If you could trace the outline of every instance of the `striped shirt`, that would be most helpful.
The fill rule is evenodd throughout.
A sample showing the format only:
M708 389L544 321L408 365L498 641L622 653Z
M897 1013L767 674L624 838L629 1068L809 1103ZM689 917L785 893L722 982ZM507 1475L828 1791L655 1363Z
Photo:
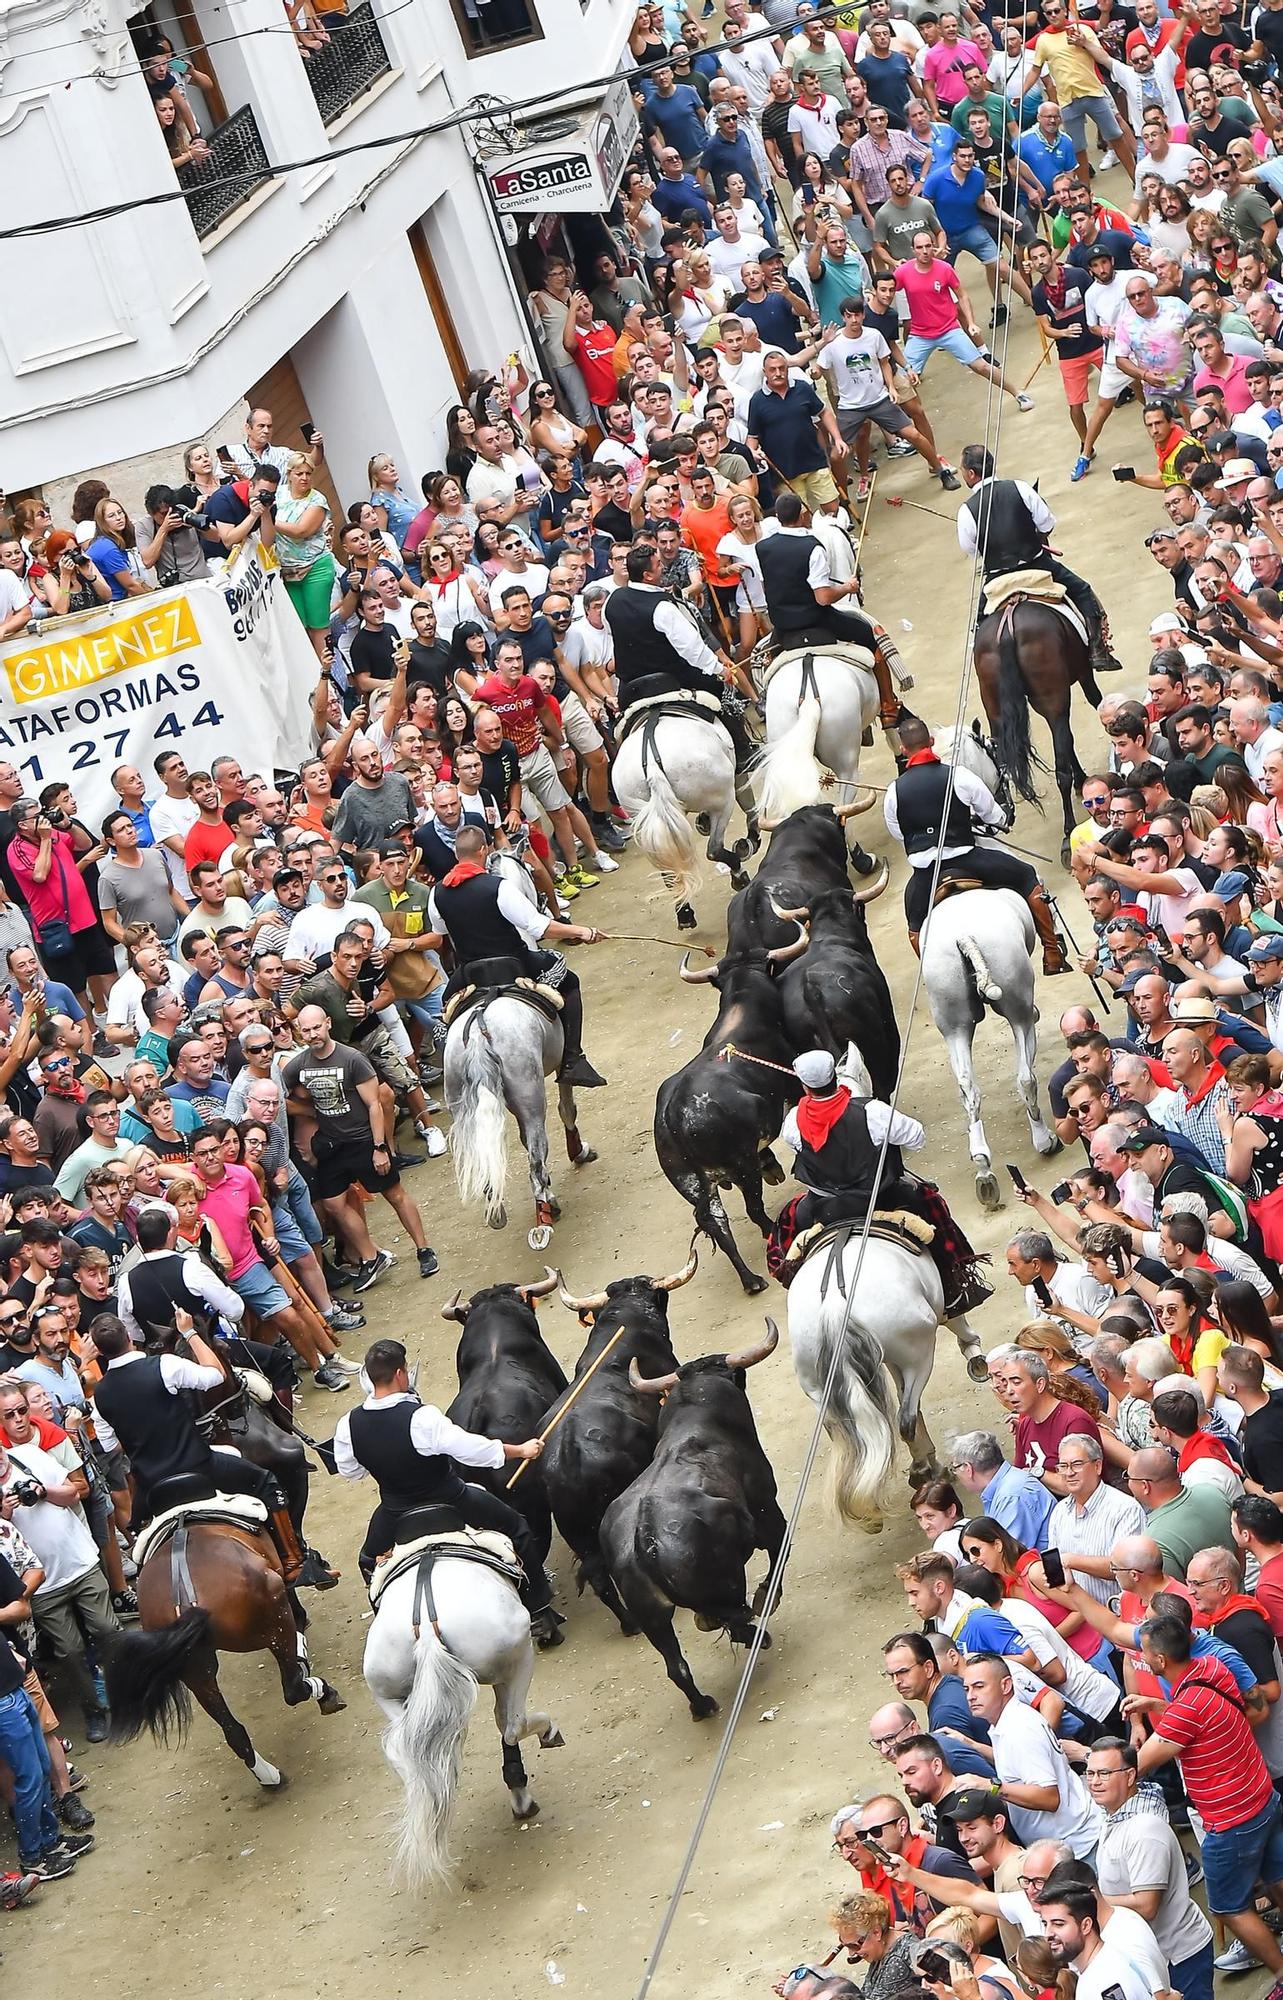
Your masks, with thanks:
M1227 1083L1218 1080L1209 1090L1205 1088L1195 1100L1185 1097L1172 1126L1196 1145L1211 1169L1220 1176L1225 1174L1225 1140L1218 1123L1217 1107L1227 1105L1233 1110Z
M1146 1534L1144 1512L1135 1500L1101 1483L1083 1506L1069 1495L1057 1502L1048 1521L1048 1547L1060 1550L1070 1568L1072 1554L1106 1558L1120 1537ZM1118 1588L1112 1578L1079 1574L1076 1581L1102 1604L1107 1604Z
M1190 1800L1208 1827L1219 1833L1242 1825L1262 1813L1275 1793L1270 1774L1245 1715L1234 1678L1222 1662L1209 1657L1192 1663L1154 1724L1156 1734L1180 1746L1180 1768Z

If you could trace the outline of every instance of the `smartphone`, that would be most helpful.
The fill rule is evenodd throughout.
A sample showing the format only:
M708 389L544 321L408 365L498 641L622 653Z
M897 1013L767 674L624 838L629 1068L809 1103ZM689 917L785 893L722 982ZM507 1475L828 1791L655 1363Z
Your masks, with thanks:
M1112 476L1115 481L1123 483L1135 480L1135 468L1128 466L1117 466L1112 469Z
M1050 1198L1056 1206L1063 1205L1070 1201L1072 1193L1070 1181L1066 1180L1054 1185L1050 1191Z
M305 443L310 447L313 441L316 431L315 423L305 422L300 425L301 434Z
M1105 1253L1104 1260L1112 1275L1120 1278L1125 1275L1128 1268L1128 1264L1126 1254L1121 1247L1114 1247Z
M223 465L233 467L235 463L229 448L221 444L216 447L216 456Z
M1066 1581L1066 1574L1064 1560L1059 1550L1051 1548L1044 1551L1040 1559L1042 1568L1047 1581L1053 1588L1064 1588Z
M1039 1304L1046 1310L1050 1310L1054 1308L1056 1302L1048 1284L1041 1276L1037 1274L1031 1282L1031 1288Z
M805 206L811 207L815 206L817 199L817 192L813 185L807 184L803 190L803 201Z
M884 1863L893 1858L888 1850L868 1833L860 1833L858 1837L869 1850L874 1853L875 1857Z
M1006 1170L1015 1188L1022 1194L1027 1191L1028 1184L1021 1170L1012 1163L1006 1163Z
M915 1971L921 1976L947 1985L951 1984L950 1972L951 1962L943 1953L928 1949L920 1952L917 1956Z

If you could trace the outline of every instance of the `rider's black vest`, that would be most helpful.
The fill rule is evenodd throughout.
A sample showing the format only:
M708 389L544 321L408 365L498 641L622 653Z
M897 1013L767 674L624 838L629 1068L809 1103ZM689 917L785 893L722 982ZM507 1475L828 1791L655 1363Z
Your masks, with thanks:
M1014 480L997 478L988 480L974 490L963 506L976 524L984 577L988 578L1025 567L1045 567L1048 559L1044 541Z
M151 1356L106 1369L94 1393L94 1404L120 1440L142 1493L150 1494L161 1481L182 1476L200 1476L216 1485L216 1461L209 1445L202 1439L182 1394L172 1394L164 1385L161 1356Z
M372 1409L359 1408L348 1414L349 1434L354 1455L377 1482L381 1504L398 1513L431 1504L457 1504L463 1496L464 1483L445 1455L426 1456L415 1449L410 1436L412 1420L421 1405L409 1399Z
M516 958L532 976L539 972L539 960L521 933L503 916L498 906L500 877L481 874L448 888L439 886L434 893L438 915L448 931L460 968L480 959Z
M803 630L823 623L824 607L818 605L808 580L811 556L821 545L812 535L787 532L765 537L757 544L757 553L763 577L768 608L774 630L778 633Z
M191 1314L199 1330L205 1330L211 1319L209 1304L189 1289L183 1275L184 1255L175 1251L153 1258L145 1258L133 1266L127 1274L129 1294L134 1316L146 1331L158 1332L174 1326L176 1307Z
M627 585L611 593L606 603L605 616L613 636L616 674L622 693L630 682L660 674L675 678L684 687L709 687L710 677L689 666L654 623L660 608L671 601L663 592Z
M955 794L947 800L950 766L938 761L911 766L894 781L895 811L908 857L940 847L971 847L974 843L970 813L964 802Z
M863 1101L853 1098L831 1131L822 1148L817 1151L804 1143L796 1156L793 1174L803 1185L822 1193L868 1194L873 1190L880 1148L870 1138Z

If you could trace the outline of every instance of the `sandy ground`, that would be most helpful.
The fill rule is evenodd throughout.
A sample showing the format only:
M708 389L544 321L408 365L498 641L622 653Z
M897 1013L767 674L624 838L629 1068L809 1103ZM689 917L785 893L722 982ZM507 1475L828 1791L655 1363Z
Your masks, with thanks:
M313 1597L312 1659L348 1698L340 1717L284 1708L268 1657L226 1662L223 1685L261 1750L289 1773L288 1789L265 1797L202 1716L183 1747L85 1751L100 1849L0 1937L17 1967L36 1940L51 1990L129 1991L132 2000L191 1993L211 1996L417 1994L443 1989L534 1995L550 1987L617 2000L633 1993L682 1858L718 1745L721 1720L696 1725L644 1640L625 1640L595 1600L567 1601L568 1556L554 1541L568 1642L538 1662L534 1696L563 1726L565 1749L527 1752L541 1818L523 1830L511 1823L487 1696L470 1734L455 1833L463 1864L454 1893L414 1896L390 1887L387 1868L395 1787L360 1671L367 1613L354 1566L368 1502L318 1473L309 1521L315 1539L347 1572L338 1591ZM653 1991L657 1999L737 2000L827 1949L827 1901L851 1880L829 1852L828 1815L875 1776L866 1719L885 1693L878 1644L905 1621L892 1566L919 1545L906 1507L877 1541L836 1526L824 1502L824 1450L803 1510L772 1651L762 1661ZM675 954L609 943L578 959L588 996L588 1048L612 1086L583 1098L582 1130L601 1158L581 1174L558 1174L565 1210L552 1253L580 1293L630 1272L673 1269L684 1260L690 1216L654 1165L650 1130L656 1085L694 1052L713 1015L708 993L678 983ZM1041 369L1032 416L1003 405L1002 471L1041 480L1066 558L1090 575L1111 611L1128 687L1143 686L1147 620L1170 603L1170 588L1141 545L1161 516L1156 496L1108 480L1111 459L1152 463L1136 409L1120 411L1105 434L1100 469L1077 488L1067 482L1075 448L1055 371ZM864 550L868 603L894 632L919 684L912 701L939 726L951 719L967 654L967 573L951 522L956 505L915 461L895 461L880 475ZM453 1392L454 1331L438 1313L455 1288L540 1275L520 1197L507 1234L494 1237L460 1212L447 1162L409 1176L443 1267L426 1285L380 1209L375 1234L401 1251L400 1267L368 1297L369 1335L396 1334L422 1357L421 1392L445 1404ZM974 1204L960 1107L939 1039L920 1005L902 1102L930 1129L928 1162L980 1243L999 1255L1020 1211L981 1217ZM781 1295L747 1302L727 1263L705 1254L696 1280L673 1300L675 1344L685 1357L724 1348L760 1331L763 1303L784 1320ZM755 1413L788 1509L812 1420L784 1350L750 1376ZM1007 1031L987 1022L977 1040L994 1158L1038 1166L1014 1089ZM630 857L619 875L581 899L577 913L620 929L670 931L668 901ZM985 388L940 355L928 375L927 401L948 456L983 433ZM992 1414L945 1335L925 1407L936 1438ZM904 1016L913 977L900 914L901 856L888 895L871 911L873 939ZM741 1659L683 1617L678 1628L698 1682L729 1705ZM1043 1079L1054 1063L1056 1013L1088 989L1078 976L1043 985ZM976 1320L987 1345L1010 1335L1021 1301L1006 1278ZM577 1322L555 1301L540 1308L547 1339L567 1365L578 1350ZM1022 383L1039 355L1030 315L1014 306L1010 373ZM724 876L700 896L701 940L723 943ZM1058 848L1057 820L1023 810L1017 838L1051 856ZM327 1436L346 1401L308 1389L302 1420ZM1075 733L1087 767L1104 738L1081 704ZM948 521L882 506L890 491L946 512ZM879 853L890 844L876 812L858 826ZM867 756L866 775L886 783L890 762L881 746ZM740 1242L761 1269L758 1237L737 1210ZM1071 889L1070 922L1086 924ZM1262 1982L1234 1982L1248 2000Z

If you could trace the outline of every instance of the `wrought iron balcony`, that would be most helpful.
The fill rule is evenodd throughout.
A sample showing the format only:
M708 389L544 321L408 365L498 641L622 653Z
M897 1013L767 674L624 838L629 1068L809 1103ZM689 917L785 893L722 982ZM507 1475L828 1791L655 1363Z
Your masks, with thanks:
M209 153L204 160L177 168L177 174L197 236L206 239L271 176L271 167L251 106L245 105L208 135Z
M325 21L330 40L326 45L314 51L305 65L312 92L324 124L330 126L377 81L391 70L392 65L370 0L365 0L342 16L326 15Z

